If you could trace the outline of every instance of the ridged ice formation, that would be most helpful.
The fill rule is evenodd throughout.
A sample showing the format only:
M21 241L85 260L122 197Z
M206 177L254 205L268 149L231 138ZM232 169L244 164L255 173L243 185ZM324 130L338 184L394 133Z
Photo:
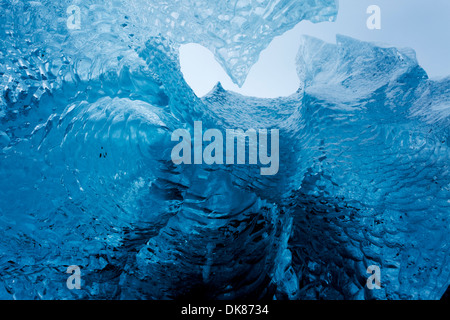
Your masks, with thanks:
M221 1L219 6L210 1L80 1L81 30L66 30L66 9L73 1L4 1L0 2L0 298L90 299L253 298L302 299L439 299L450 283L449 248L450 178L450 78L434 82L418 64L413 51L379 47L339 35L336 46L305 36L296 62L302 86L293 96L276 99L255 99L227 92L219 85L203 99L198 99L185 82L179 68L177 49L180 43L197 42L209 47L239 84L269 40L303 20L324 21L336 16L336 1ZM280 129L280 170L276 176L261 176L255 165L174 165L171 160L171 133L178 128L191 129L195 120L202 120L204 128ZM65 270L70 264L82 267L82 290L67 290ZM371 291L365 286L370 264L382 267L382 289Z

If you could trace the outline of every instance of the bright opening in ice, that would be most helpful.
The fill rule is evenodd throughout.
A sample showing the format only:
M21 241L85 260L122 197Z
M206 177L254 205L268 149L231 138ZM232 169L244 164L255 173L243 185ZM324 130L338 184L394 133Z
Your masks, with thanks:
M210 50L198 44L193 43L182 45L180 49L180 61L185 80L199 97L205 96L219 81L225 89L249 96L265 98L273 98L290 95L298 89L299 82L296 70L295 57L298 51L301 35L310 35L331 43L335 43L336 34L344 34L361 40L387 44L398 47L411 47L416 51L418 60L430 77L444 77L450 73L450 62L446 58L450 52L450 41L443 41L440 45L439 50L435 50L434 43L440 40L443 30L448 30L448 21L447 17L450 7L448 1L442 0L436 1L433 7L422 8L421 2L409 2L405 0L400 0L395 3L385 0L381 0L377 3L383 10L383 24L381 30L369 30L366 26L366 16L367 2L340 1L340 6L336 21L316 23L306 20L300 22L293 28L280 36L274 38L266 49L261 52L258 62L254 64L241 88L232 81ZM433 23L424 24L417 22L425 18L433 17ZM402 19L400 23L397 18L398 11L411 19Z
M246 96L266 98L274 98L291 95L299 89L299 81L296 70L295 63L295 56L298 50L298 41L296 46L290 46L288 42L290 37L282 36L272 41L268 48L262 52L258 61L251 69L244 84L241 88L233 82L216 59L211 51L201 45L192 43L180 46L180 58L181 70L186 81L197 95L201 97L207 94L219 81L224 89L236 92Z

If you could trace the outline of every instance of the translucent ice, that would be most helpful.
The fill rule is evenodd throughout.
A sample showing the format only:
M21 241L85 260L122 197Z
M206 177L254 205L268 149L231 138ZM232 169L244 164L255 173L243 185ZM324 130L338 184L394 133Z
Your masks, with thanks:
M70 299L75 298L169 299L183 297L217 299L241 298L314 299L410 299L441 298L449 284L450 142L450 78L433 82L418 64L413 51L379 46L339 36L336 45L305 36L296 62L302 85L294 96L276 99L256 99L225 91L219 84L209 95L199 100L185 82L179 68L177 49L180 43L195 41L210 47L238 82L245 78L246 71L270 39L305 18L320 21L335 16L335 1L225 1L216 6L204 1L145 2L135 1L80 1L81 29L67 30L66 9L73 1L0 1L0 77L0 298ZM276 176L261 176L255 165L174 165L170 159L172 131L181 128L191 129L195 120L202 120L204 128L280 129L280 170ZM68 265L80 265L82 272L82 290L69 290L66 285ZM371 291L365 286L370 264L382 269L382 289Z

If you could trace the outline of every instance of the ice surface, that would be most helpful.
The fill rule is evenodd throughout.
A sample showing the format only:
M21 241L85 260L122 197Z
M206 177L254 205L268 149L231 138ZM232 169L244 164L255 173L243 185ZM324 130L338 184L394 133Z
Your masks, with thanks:
M124 57L130 54L126 49L140 47L152 36L163 37L172 41L174 48L181 44L194 42L203 45L212 51L235 83L242 85L251 67L258 59L260 52L267 47L273 38L292 28L302 20L309 20L313 22L332 21L337 17L337 0L232 0L217 1L203 0L175 0L171 1L159 0L99 0L77 1L67 0L59 1L51 0L33 1L3 0L1 4L2 21L1 32L5 34L9 57L14 56L14 50L20 47L23 63L27 64L28 53L35 56L45 54L46 61L64 58L62 63L67 60L75 62L74 66L82 68L91 65L91 70L78 70L78 76L95 76L96 69L105 67L106 62L117 64L114 60L117 56ZM68 17L66 10L73 4L78 6L80 13L80 29L67 30ZM55 76L58 66L54 64L53 69ZM46 46L40 46L44 41Z
M292 28L302 20L309 20L313 22L332 21L336 18L338 5L336 0L310 0L306 1L288 0L235 0L215 1L207 0L143 1L135 0L130 3L135 19L134 23L172 40L177 43L197 43L203 45L212 51L234 82L241 86L244 82L251 67L258 59L260 52L267 47L273 38Z
M305 36L296 61L302 85L294 96L275 99L256 99L226 91L218 84L210 94L199 100L185 82L179 68L177 49L180 43L194 41L211 48L238 82L245 78L245 73L271 39L304 18L319 21L335 16L335 1L224 1L216 7L205 1L162 2L80 1L81 30L67 30L65 11L72 1L0 1L0 94L0 298L7 299L113 299L165 299L185 297L215 299L245 298L310 299L440 299L449 285L450 141L450 79L431 81L417 62L412 50L381 47L342 36L333 45ZM204 128L276 128L280 130L280 170L276 176L261 176L257 165L217 166L196 165L175 166L170 159L172 131L179 128L191 129L195 120L202 120ZM71 264L82 268L82 290L67 290L65 270ZM370 291L365 287L368 265L382 267L382 290ZM232 20L244 23L238 28Z

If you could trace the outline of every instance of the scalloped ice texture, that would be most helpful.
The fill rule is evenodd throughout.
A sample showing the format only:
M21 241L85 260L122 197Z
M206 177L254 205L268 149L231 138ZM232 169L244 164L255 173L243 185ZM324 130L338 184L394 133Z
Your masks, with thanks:
M55 12L64 13L69 2L32 2L0 1L1 54L0 139L0 298L72 299L77 298L167 299L185 297L211 299L249 298L330 299L438 299L449 285L449 223L450 173L449 169L450 79L431 81L410 51L381 47L340 36L336 46L305 36L297 61L303 86L295 95L277 99L248 98L224 90L219 85L205 98L199 100L182 78L177 56L178 39L152 36L153 15L133 13L142 3L123 5L118 1L80 2L83 29L67 32L64 21L55 19ZM257 166L175 166L170 159L172 131L179 128L192 129L193 121L202 119L204 128L276 128L280 130L280 170L276 176L261 176ZM79 265L82 269L82 290L69 290L65 287L67 265ZM367 265L382 267L382 290L370 291L365 286ZM274 7L284 11L277 23L283 25L283 18L290 15L278 1ZM211 19L194 14L192 26ZM332 3L316 1L296 1L295 5ZM161 7L157 12L173 12ZM323 8L325 19L330 11Z
M293 219L287 250L281 255L274 278L278 286L277 296L298 299L440 299L449 284L449 251L450 175L449 167L450 99L450 78L432 82L416 61L414 52L408 49L384 48L339 35L336 45L304 36L297 60L299 75L303 83L303 89L293 96L279 99L260 99L244 97L224 90L219 85L204 100L219 117L227 120L227 126L255 127L259 125L280 128L281 135L280 148L280 174L284 175L275 188L258 191L266 198L283 204L283 208ZM371 265L380 266L382 271L382 290L369 291L365 285L367 277L366 268ZM278 200L274 194L284 195Z
M229 0L216 2L208 0L182 1L178 0L168 2L159 0L157 1L134 1L130 3L131 10L135 13L133 23L158 32L160 34L178 43L198 43L211 50L234 82L240 86L242 86L251 67L257 62L260 52L267 47L273 38L291 29L302 20L309 20L315 23L325 21L335 21L339 3L335 0L310 0L306 1L290 0Z
M153 36L161 36L173 42L174 48L181 44L195 42L203 45L212 51L235 83L242 85L251 67L257 60L261 51L267 47L272 39L290 29L303 20L309 20L313 22L332 21L336 18L338 4L337 0L291 0L287 1L273 0L251 0L217 1L201 0L191 1L135 0L59 1L49 0L24 2L16 0L3 0L1 6L3 23L0 28L6 35L7 48L11 50L14 46L23 48L24 44L14 42L21 41L26 43L26 48L36 54L39 49L38 42L45 42L47 60L53 61L62 58L76 64L79 59L81 65L92 64L101 56L99 68L104 67L106 59L110 59L112 64L117 64L113 59L127 55L125 48L132 49L142 47L146 40ZM81 16L81 29L68 31L66 25L68 7L74 4L80 8ZM92 76L102 70L90 70ZM120 46L123 52L116 52ZM24 52L22 58L28 55Z
M303 177L302 187L295 198L298 233L290 239L291 246L304 250L297 266L299 270L313 261L314 271L321 275L313 280L332 283L332 293L339 297L354 297L360 287L354 283L346 285L352 277L364 285L366 267L373 264L381 267L383 287L381 291L365 291L365 298L402 299L439 299L449 285L449 252L450 174L449 170L450 150L450 78L439 81L429 80L426 73L418 64L412 50L377 46L339 35L336 46L305 36L297 60L299 75L305 82L302 103L302 114L308 134L298 141L301 156L298 163L300 176L294 177L297 182ZM308 246L312 239L316 240L316 246ZM335 272L344 269L345 273Z

